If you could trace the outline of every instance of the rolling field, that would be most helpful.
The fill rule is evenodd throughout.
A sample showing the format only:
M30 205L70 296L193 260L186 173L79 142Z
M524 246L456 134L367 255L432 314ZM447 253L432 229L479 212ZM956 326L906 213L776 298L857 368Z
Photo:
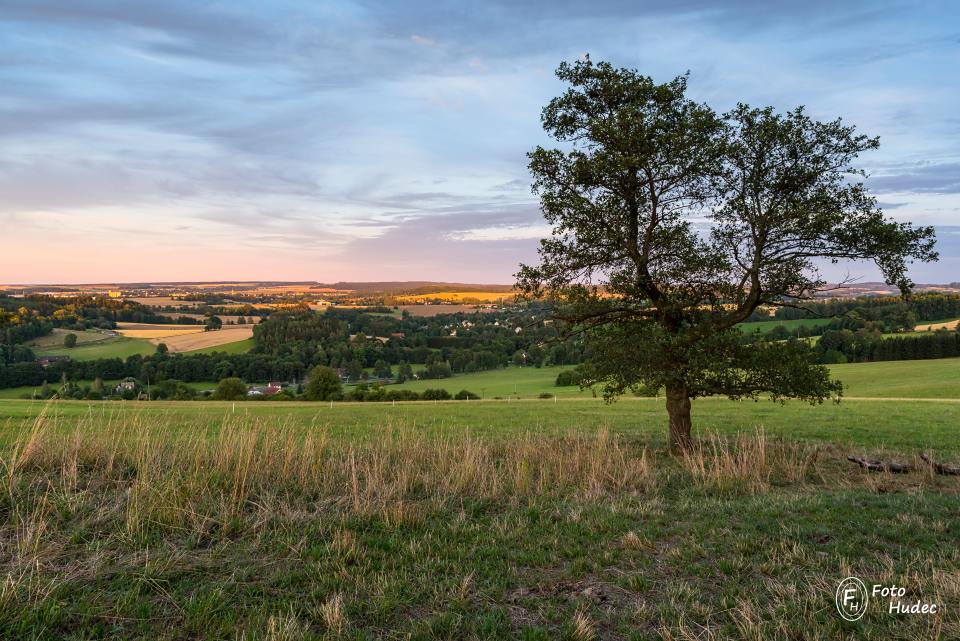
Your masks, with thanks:
M664 399L626 398L610 405L592 397L403 403L0 401L0 457L4 481L0 508L0 639L261 639L268 641L407 639L570 640L951 639L960 638L960 529L960 477L933 475L917 456L928 451L941 461L960 465L960 402L957 397L959 359L835 366L835 370L861 398L820 405L704 399L693 401L694 426L701 446L684 457L667 456ZM890 616L878 597L858 623L842 621L833 607L837 583L848 575L907 588L905 600L940 603L939 616ZM497 390L532 396L551 383L559 368L516 368L437 381L458 390L468 378ZM866 472L845 460L850 453L909 462L922 471L901 475Z
M73 348L58 347L45 349L35 350L36 356L57 355L68 355L74 360L82 361L106 358L119 358L124 359L134 354L145 355L153 354L157 348L147 340L117 336L101 341L89 342L82 344L78 342L77 346Z
M486 303L508 302L514 300L516 294L514 292L454 291L447 291L422 294L407 294L394 296L396 299L408 302L415 302L425 300L440 300L452 303L461 303L465 301L473 302Z
M835 377L845 383L845 395L852 397L925 398L947 398L960 399L960 358L847 364L829 366ZM578 387L556 387L554 383L558 373L570 367L511 368L459 375L444 379L409 381L400 385L391 385L389 389L409 389L421 392L425 389L446 389L452 393L465 389L481 395L485 398L517 396L530 399L541 393L555 394L559 397L592 397L592 392Z
M118 323L118 330L124 337L148 340L155 346L163 342L171 353L188 352L226 345L251 339L253 335L253 325L224 325L222 329L214 331L205 331L202 325L170 325L126 323Z
M246 338L246 339L228 342L198 349L190 350L189 354L208 354L217 352L220 353L235 354L248 353L255 345L253 338Z
M223 351L231 344L242 342L252 341L253 331L253 325L241 325L239 326L224 326L221 330L183 334L152 341L157 343L162 342L166 344L170 352L192 352L203 349L210 349L214 351Z
M50 334L33 339L25 344L30 347L36 352L42 352L45 350L62 348L64 339L67 334L73 334L77 336L77 345L82 345L92 343L105 341L116 337L116 333L108 331L87 330L83 331L77 331L55 328Z
M126 337L152 340L169 338L187 334L192 334L205 331L203 325L187 325L136 323L130 323L122 322L117 324L117 332Z
M906 461L931 448L941 460L960 460L959 405L952 402L862 400L833 405L738 403L717 399L694 402L694 419L705 446L682 459L664 455L665 418L662 401L636 398L608 406L595 398L558 401L499 401L391 404L221 403L39 403L0 401L0 455L5 471L0 506L0 571L8 577L0 596L0 638L63 639L510 639L583 641L590 639L953 639L960 635L960 620L952 606L960 601L960 531L950 525L960 513L960 478L918 473L897 476L864 472L844 460L848 453L877 454ZM854 625L841 620L832 605L838 580L852 574L871 582L906 586L908 597L941 603L941 616L889 616L882 601Z
M794 330L800 327L815 327L829 324L834 319L826 318L813 318L809 319L779 320L760 321L739 324L740 329L745 332L756 332L765 333L779 326L783 326L789 330Z

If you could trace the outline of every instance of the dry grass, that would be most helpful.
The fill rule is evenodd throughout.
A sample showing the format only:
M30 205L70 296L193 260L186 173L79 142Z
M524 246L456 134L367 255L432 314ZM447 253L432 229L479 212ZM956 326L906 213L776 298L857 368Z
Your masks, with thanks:
M127 533L138 536L153 528L185 530L200 538L212 527L229 529L238 523L255 524L275 515L305 510L320 501L360 514L380 513L387 522L397 523L417 518L419 503L439 508L463 497L520 501L542 496L572 495L588 499L625 491L642 491L653 479L645 450L636 451L606 431L553 438L529 435L505 442L467 436L454 438L422 435L412 428L390 426L363 443L332 439L324 428L305 428L267 419L228 418L215 430L182 430L178 426L151 424L138 415L113 417L106 426L95 427L92 417L67 430L43 414L12 445L0 464L7 491L45 479L31 505L18 501L17 527L18 556L26 561L45 534L46 502L41 494L54 488L65 501L90 499L89 492L96 491L102 499L112 498L117 504L101 508L118 517Z
M225 326L220 330L207 332L201 331L196 333L182 334L162 339L154 339L150 342L157 343L162 342L167 345L170 352L187 352L210 347L215 347L245 340L253 337L253 324L246 325Z
M125 323L117 323L117 332L122 335L129 338L152 339L158 339L178 336L188 334L192 334L205 331L203 325L169 325L159 324Z
M935 331L941 329L946 329L951 330L960 328L960 319L955 320L933 323L922 324L914 327L914 331L921 332Z
M542 626L541 638L599 639L630 638L624 627L661 639L835 639L840 629L830 610L834 577L852 574L914 586L926 598L952 604L960 593L957 553L938 546L952 541L950 497L920 491L950 481L917 474L903 480L865 473L844 463L836 450L770 439L763 431L727 438L711 435L680 460L607 430L544 434L533 431L487 436L455 431L427 433L410 424L386 424L378 431L346 436L323 425L297 425L275 417L229 416L213 427L128 411L89 415L73 425L45 412L24 428L10 428L0 452L0 637L12 630L80 630L91 619L107 625L106 638L232 638L236 639L393 638L439 638L520 638L523 626ZM938 544L903 560L873 552L866 558L844 556L844 542L865 532L846 518L851 505L882 515L887 526L864 550L883 550L926 532ZM957 622L911 619L905 638L956 638ZM804 511L823 519L819 505L845 505L810 531ZM933 502L909 511L901 508L933 497ZM51 606L71 614L55 620ZM156 611L164 616L155 620L138 613ZM889 623L877 615L875 632Z
M805 445L769 439L761 428L752 434L729 437L711 434L695 443L693 448L682 456L680 461L697 485L718 490L744 490L750 493L756 493L769 489L774 476L790 483L801 483L808 479L813 472L822 447Z

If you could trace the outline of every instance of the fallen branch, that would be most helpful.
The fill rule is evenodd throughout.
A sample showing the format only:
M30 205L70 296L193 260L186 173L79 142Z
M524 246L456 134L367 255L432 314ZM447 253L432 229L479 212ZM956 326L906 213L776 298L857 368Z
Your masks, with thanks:
M935 462L925 454L921 454L920 458L931 466L938 475L949 475L960 476L960 467L954 466L950 466Z
M907 464L866 459L862 457L854 456L848 456L847 459L858 464L862 468L872 471L881 472L888 472L898 474L908 473L912 471L911 466Z

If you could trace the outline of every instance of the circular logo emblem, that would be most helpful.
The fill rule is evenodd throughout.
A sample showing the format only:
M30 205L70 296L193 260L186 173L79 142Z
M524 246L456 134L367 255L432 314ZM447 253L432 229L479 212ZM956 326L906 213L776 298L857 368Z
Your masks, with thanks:
M836 606L839 613L846 621L857 621L865 614L868 602L868 593L866 587L862 581L855 577L847 577L840 582L836 594Z

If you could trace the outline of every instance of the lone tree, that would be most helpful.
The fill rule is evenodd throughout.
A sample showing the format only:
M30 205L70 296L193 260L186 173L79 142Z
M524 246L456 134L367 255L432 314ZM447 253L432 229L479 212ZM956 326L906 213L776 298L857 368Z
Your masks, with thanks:
M63 341L63 346L66 348L73 348L77 345L78 339L77 335L73 333L69 333L64 336Z
M317 366L311 372L304 391L307 400L318 401L335 400L341 398L343 389L341 379L335 370L329 367L321 366Z
M843 390L826 369L814 363L809 346L799 341L746 341L736 327L761 306L799 305L827 288L817 265L844 260L872 260L887 281L908 295L912 284L905 273L908 262L936 260L933 229L887 220L860 180L865 174L852 165L861 152L877 148L879 140L860 135L839 120L824 123L810 119L801 107L783 114L742 105L723 115L686 97L686 75L662 85L632 70L586 60L560 66L556 75L571 86L541 113L544 129L564 145L564 150L537 148L529 154L529 167L545 218L553 227L553 236L541 241L539 266L521 265L516 284L526 296L552 299L555 315L569 330L584 334L588 355L583 384L604 383L608 399L633 389L665 389L671 451L680 452L691 446L691 398L718 394L740 399L768 392L774 400L790 397L819 403Z

